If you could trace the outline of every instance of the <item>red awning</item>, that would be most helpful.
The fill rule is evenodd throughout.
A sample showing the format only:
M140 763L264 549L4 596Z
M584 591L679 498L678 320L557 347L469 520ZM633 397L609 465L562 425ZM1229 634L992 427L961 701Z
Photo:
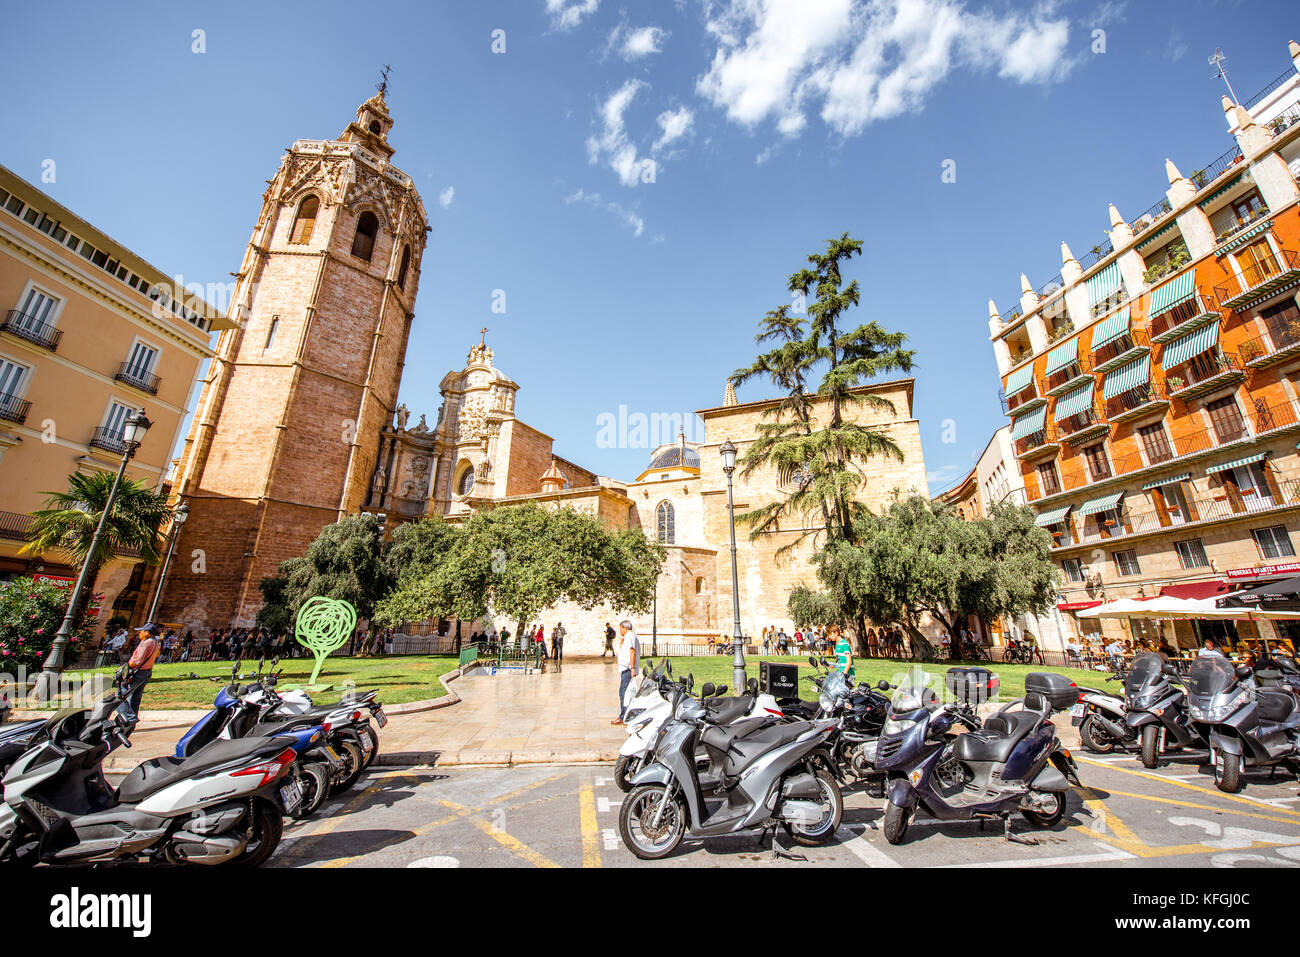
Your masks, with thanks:
M1213 597L1236 590L1226 582L1215 580L1207 581L1165 585L1159 590L1159 596L1172 598L1197 600Z
M1068 602L1058 603L1057 608L1062 611L1076 611L1096 607L1101 605L1102 601L1079 601L1077 602Z

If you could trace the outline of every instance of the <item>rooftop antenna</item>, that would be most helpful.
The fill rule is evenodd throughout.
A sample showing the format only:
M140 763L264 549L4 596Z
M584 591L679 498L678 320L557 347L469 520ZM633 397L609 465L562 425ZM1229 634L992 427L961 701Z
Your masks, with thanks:
M1216 48L1215 53L1208 58L1208 64L1215 66L1217 71L1213 78L1222 78L1226 84L1234 104L1240 105L1238 100L1228 78L1227 72L1223 65L1227 58L1223 53L1221 49Z
M385 97L388 87L388 79L391 69L391 65L385 64L381 70L381 81L376 87L382 98Z

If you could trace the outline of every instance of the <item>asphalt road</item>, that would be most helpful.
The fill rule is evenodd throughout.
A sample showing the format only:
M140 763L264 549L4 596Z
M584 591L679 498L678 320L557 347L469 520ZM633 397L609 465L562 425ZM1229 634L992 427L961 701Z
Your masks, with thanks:
M842 827L831 844L817 848L797 848L779 831L775 857L770 840L752 833L732 838L684 841L672 858L657 862L639 862L623 846L616 827L621 794L605 766L525 766L506 768L380 770L339 799L328 802L315 819L290 826L271 867L578 867L647 866L660 867L865 866L869 867L1090 866L1300 867L1300 789L1291 777L1252 773L1240 794L1219 793L1208 771L1183 758L1148 772L1130 755L1099 758L1075 752L1084 786L1071 791L1066 818L1056 829L1039 832L1017 815L1012 832L1038 840L1032 847L1004 841L999 824L940 824L922 815L915 817L904 846L891 847L880 832L881 801L856 792L847 796Z

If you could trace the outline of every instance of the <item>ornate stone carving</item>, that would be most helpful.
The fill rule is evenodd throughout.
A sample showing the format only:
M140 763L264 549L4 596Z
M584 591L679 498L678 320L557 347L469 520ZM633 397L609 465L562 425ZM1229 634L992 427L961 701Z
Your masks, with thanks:
M487 404L483 397L476 395L468 399L460 412L458 420L458 440L463 441L480 440L487 435Z

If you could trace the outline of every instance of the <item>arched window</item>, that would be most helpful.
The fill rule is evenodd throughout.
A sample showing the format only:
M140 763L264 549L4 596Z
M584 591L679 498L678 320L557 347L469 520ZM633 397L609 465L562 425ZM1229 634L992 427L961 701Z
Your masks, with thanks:
M294 220L289 241L295 244L306 244L310 242L319 208L319 199L313 195L309 195L302 200Z
M351 255L367 262L371 260L374 249L375 239L378 229L378 217L372 212L364 211L358 219L351 251Z
M474 468L467 465L459 477L457 484L457 494L463 496L470 494L474 487L475 479Z
M406 278L410 263L410 246L407 244L404 246L397 279L397 286L404 291Z
M372 120L368 127L370 132L379 136L382 132L382 127L378 120Z
M673 505L668 500L659 504L656 510L656 533L657 541L662 544L675 544L675 515Z

